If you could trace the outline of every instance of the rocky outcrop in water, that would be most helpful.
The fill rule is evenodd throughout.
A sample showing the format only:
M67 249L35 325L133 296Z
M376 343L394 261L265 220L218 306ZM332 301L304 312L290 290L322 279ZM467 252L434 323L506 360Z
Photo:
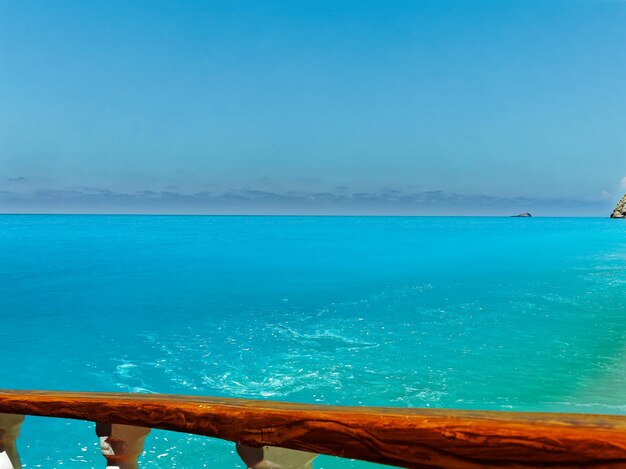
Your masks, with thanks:
M532 217L531 213L527 212L524 212L517 215L512 216L514 217Z
M626 218L626 195L624 195L618 203L616 207L611 215L611 218Z

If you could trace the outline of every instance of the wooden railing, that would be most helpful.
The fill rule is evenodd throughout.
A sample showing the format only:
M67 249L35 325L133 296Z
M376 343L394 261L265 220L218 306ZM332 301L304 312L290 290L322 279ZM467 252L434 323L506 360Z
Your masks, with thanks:
M23 391L0 391L0 468L20 466L15 444L23 415L69 418L96 422L96 431L109 466L128 469L137 467L137 458L143 450L143 441L151 427L235 441L238 452L249 468L271 467L289 469L310 468L314 457L321 454L357 459L408 468L413 468L548 467L553 468L626 467L626 417L600 415L497 412L358 407L339 407L237 399L141 394Z

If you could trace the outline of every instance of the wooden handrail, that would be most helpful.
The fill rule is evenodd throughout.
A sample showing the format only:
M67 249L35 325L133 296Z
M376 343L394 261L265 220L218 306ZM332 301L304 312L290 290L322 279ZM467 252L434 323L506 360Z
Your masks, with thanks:
M252 447L272 446L358 459L408 468L453 468L457 469L487 467L626 467L626 416L544 413L520 413L508 412L324 406L240 399L140 394L30 391L0 391L0 413L7 413L67 418L172 430L229 440Z

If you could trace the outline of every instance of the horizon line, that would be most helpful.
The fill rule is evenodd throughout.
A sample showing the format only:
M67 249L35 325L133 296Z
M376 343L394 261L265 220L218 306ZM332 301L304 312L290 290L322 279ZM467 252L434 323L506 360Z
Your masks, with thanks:
M532 215L528 217L513 215L431 215L387 214L285 214L259 213L255 214L249 213L234 213L230 214L210 213L147 213L139 212L135 213L103 212L86 213L76 212L0 212L0 216L140 216L144 217L157 216L188 217L256 217L306 217L361 218L365 217L388 218L493 218L586 218L613 219L609 216L593 215L584 216L568 215Z

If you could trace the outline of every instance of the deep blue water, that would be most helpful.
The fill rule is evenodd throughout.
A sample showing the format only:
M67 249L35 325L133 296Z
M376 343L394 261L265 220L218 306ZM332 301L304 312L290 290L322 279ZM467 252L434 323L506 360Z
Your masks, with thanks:
M620 220L560 218L248 217L150 216L44 216L0 215L0 388L126 391L233 396L329 404L626 413L626 223ZM26 419L19 442L25 467L100 467L102 463L92 423L31 417ZM155 430L147 440L143 467L242 467L230 443ZM316 468L357 468L371 465L324 457L317 460Z

